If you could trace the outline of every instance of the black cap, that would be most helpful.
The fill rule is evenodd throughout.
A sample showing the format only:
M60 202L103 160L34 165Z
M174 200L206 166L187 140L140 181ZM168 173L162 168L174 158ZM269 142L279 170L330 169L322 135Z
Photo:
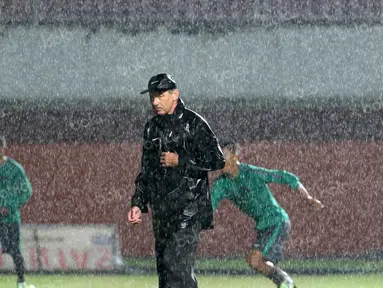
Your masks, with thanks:
M176 83L172 78L171 76L165 73L161 73L151 77L148 83L148 89L144 90L145 91L140 92L140 94L144 94L148 92L163 92L169 90L175 89L177 88Z

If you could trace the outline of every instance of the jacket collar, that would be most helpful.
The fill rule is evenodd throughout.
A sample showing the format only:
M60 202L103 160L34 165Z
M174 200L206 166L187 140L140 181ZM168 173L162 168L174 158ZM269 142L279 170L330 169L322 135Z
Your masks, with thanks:
M185 105L182 99L180 98L179 97L177 105L173 113L174 114L167 114L159 117L158 119L160 119L164 121L168 121L173 122L178 121L176 120L181 119L184 113L185 109Z
M168 115L175 119L177 119L181 118L183 114L185 109L185 105L182 99L180 98L178 98L178 102L176 107L173 113L174 114Z

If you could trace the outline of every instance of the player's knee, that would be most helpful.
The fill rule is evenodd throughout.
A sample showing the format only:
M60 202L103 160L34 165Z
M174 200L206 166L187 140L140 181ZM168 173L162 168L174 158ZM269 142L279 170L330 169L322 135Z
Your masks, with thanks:
M254 250L250 252L247 261L248 259L248 264L254 269L258 271L262 271L263 269L263 259L262 254L261 252L257 250Z

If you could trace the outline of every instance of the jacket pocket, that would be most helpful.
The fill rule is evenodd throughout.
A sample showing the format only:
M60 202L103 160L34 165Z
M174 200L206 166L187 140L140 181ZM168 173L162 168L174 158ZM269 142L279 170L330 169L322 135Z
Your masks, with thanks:
M183 177L179 186L175 189L167 194L167 201L172 208L179 210L186 208L189 204L195 201L196 197L196 188L198 184L196 180L198 180L187 177Z

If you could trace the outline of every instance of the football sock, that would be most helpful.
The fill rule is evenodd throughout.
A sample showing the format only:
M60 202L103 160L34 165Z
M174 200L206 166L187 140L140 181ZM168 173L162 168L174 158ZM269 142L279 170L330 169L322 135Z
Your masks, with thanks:
M276 266L274 266L270 269L272 269L271 273L268 275L265 276L270 279L279 287L279 286L283 281L287 281L292 282L292 280L290 276L284 271L278 267Z

